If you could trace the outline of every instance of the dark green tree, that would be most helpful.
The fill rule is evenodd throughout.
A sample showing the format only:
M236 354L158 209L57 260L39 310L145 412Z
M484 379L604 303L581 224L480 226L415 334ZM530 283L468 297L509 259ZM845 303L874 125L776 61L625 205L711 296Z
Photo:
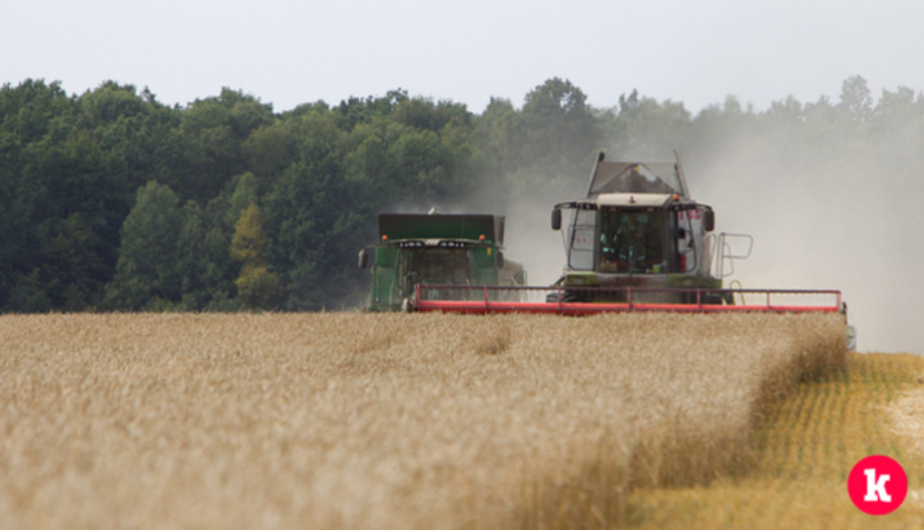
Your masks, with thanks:
M294 120L278 120L270 125L264 125L253 131L241 146L248 159L250 169L257 178L264 192L272 187L283 170L295 161L298 154L298 148L299 136L293 125Z
M345 132L351 132L357 125L370 123L376 118L388 117L392 115L399 104L408 99L408 92L399 88L388 92L384 97L377 97L370 96L364 99L355 97L351 97L341 102L334 110L334 117L338 128ZM327 110L326 106L319 110L317 104L307 109L300 107L295 110L304 115L308 111Z
M593 151L599 144L599 132L590 108L586 102L586 95L569 81L553 77L537 87L527 95L521 112L522 126L526 148L524 153L530 160L540 161L546 165L550 165L558 171L572 168L592 157Z
M108 288L107 297L112 308L136 310L162 303L177 303L181 301L182 278L177 269L180 262L177 243L183 221L176 194L168 187L152 181L138 191L136 203L126 218L121 230L121 242L115 276Z
M284 308L292 310L318 310L324 307L336 307L358 301L369 277L360 270L345 265L375 232L374 214L383 203L366 202L369 198L360 186L345 177L343 148L348 138L329 114L314 113L303 118L302 128L307 134L301 145L298 162L288 167L262 203L265 219L264 229L267 238L266 257L274 270L280 271L281 281L285 288Z
M248 170L248 159L242 147L253 132L259 128L273 123L272 107L261 103L252 96L224 88L220 96L196 101L182 113L182 120L172 139L175 149L183 152L186 166L174 168L175 172L169 184L176 189L180 197L185 200L193 199L203 205L217 195L232 177Z
M0 90L0 309L8 311L39 311L53 308L53 304L46 296L37 272L42 266L43 262L36 231L37 224L57 222L52 218L61 218L60 209L49 197L49 186L55 187L36 167L55 143L65 141L72 129L75 103L55 82L47 86L44 81L27 79L15 87L5 83Z

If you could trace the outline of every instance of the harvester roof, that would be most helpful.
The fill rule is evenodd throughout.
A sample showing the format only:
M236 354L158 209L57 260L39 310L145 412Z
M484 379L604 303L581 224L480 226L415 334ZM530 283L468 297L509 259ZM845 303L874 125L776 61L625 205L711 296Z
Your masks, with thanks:
M594 197L601 194L620 193L645 194L649 193L665 195L678 194L686 199L687 195L678 164L669 162L655 163L625 162L614 162L603 160L598 160L588 188L588 197Z
M380 213L379 218L379 226L380 238L386 235L389 240L413 239L417 240L438 239L454 239L479 241L484 235L484 243L499 245L503 245L504 225L504 217L485 214L410 214Z

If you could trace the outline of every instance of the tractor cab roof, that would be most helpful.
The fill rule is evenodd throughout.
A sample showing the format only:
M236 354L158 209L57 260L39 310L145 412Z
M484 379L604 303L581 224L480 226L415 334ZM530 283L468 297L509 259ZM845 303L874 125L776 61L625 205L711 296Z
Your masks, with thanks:
M465 240L503 246L505 217L481 214L406 214L382 213L378 215L380 240L402 240L406 239L423 240Z

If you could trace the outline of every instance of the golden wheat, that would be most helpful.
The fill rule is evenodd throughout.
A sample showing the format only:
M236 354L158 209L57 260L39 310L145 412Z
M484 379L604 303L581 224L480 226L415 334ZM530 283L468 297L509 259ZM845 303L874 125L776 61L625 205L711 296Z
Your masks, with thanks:
M843 363L843 322L833 315L605 315L581 318L524 315L486 316L334 314L192 315L61 315L0 317L0 519L10 528L375 528L619 527L626 522L628 490L641 486L705 484L714 477L745 472L753 463L752 428L773 400L785 395L798 382Z
M924 457L924 386L924 373L913 374L914 380L914 387L903 392L899 397L888 409L888 416L894 432L904 438L909 448ZM918 370L924 368L924 361L917 366Z
M682 488L648 488L635 490L630 496L629 519L633 528L672 529L702 528L719 529L903 529L924 527L924 455L906 449L920 447L920 419L922 415L918 378L924 373L924 357L906 354L861 354L851 353L843 369L798 386L786 399L770 404L766 409L766 418L758 425L755 438L756 463L746 476L716 481L706 487ZM847 493L847 476L858 461L873 454L883 454L898 460L907 473L909 490L903 505L887 516L868 516L853 505Z

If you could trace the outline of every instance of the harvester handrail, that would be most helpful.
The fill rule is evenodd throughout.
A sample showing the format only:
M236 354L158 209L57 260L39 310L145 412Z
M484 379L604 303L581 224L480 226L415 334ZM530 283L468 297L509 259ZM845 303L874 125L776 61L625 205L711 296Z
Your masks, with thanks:
M753 251L753 245L754 241L752 235L739 233L722 232L718 234L714 233L707 235L707 240L711 246L709 260L711 264L711 269L714 273L715 277L720 279L728 277L735 273L735 261L748 259ZM747 240L747 251L738 255L734 253L732 247L728 242L728 239ZM728 263L729 270L725 271L726 260Z

